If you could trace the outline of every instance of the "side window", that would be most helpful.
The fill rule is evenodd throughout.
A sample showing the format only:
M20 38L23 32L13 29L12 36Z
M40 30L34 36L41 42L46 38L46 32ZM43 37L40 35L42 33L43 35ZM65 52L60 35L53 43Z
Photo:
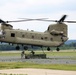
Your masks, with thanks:
M49 39L47 38L49 37L45 37L45 40Z
M0 35L2 35L3 34L1 29L0 31Z
M23 33L22 35L23 39L25 36Z
M41 37L41 40L43 40L43 37Z
M50 38L51 41L53 41L53 38Z
M15 33L11 33L11 37L15 37Z
M32 36L32 39L34 39L34 36Z

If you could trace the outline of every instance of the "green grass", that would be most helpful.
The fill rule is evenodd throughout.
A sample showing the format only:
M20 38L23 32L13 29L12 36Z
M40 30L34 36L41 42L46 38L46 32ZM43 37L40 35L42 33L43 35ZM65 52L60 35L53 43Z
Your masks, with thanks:
M47 53L47 55L52 56L76 56L76 52L49 52L51 53Z
M0 51L0 56L20 56L20 53L1 53Z
M76 71L76 65L71 65L65 64L66 65L62 64L58 65L60 64L36 64L32 63L20 62L3 62L1 63L0 61L0 69L12 69L25 68L38 68L45 69L49 69L62 70L69 70Z

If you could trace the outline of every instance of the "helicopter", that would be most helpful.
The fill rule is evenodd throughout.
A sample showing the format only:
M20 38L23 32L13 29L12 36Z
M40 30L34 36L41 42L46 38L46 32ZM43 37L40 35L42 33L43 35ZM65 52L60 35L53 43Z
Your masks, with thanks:
M19 45L22 45L26 51L28 48L27 44L28 45L31 45L32 47L35 46L43 47L47 47L47 50L50 51L50 47L57 47L57 49L55 50L59 51L60 50L59 47L65 43L68 39L68 35L67 30L68 32L68 28L67 25L63 22L72 23L76 23L76 21L65 21L65 19L67 15L63 15L60 19L61 20L47 20L43 18L41 19L28 19L24 20L26 19L22 20L10 21L5 21L1 19L0 20L1 25L0 34L0 42L5 42L11 44L9 43L16 44L17 44L16 49L17 50L21 49L20 48ZM14 27L10 24L8 23L15 22L32 21L35 21L33 20L43 21L52 22L56 22L56 24L50 24L45 32L38 32L25 30L15 29L12 28Z

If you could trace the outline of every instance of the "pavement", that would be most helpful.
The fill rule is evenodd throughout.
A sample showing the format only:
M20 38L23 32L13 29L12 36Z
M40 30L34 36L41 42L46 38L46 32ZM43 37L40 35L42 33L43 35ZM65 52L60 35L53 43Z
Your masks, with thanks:
M18 74L16 75L20 74L23 75L21 74L25 75L23 74L28 75L76 75L76 71L67 71L61 70L57 70L43 69L35 69L31 68L27 68L25 69L10 69L4 70L0 70L0 75L5 73L6 74Z
M67 56L68 57L63 56L61 57L53 56L49 58L45 59L28 59L22 58L22 60L20 56L0 56L0 62L27 62L41 64L76 64L76 59L75 61L76 57L69 57Z

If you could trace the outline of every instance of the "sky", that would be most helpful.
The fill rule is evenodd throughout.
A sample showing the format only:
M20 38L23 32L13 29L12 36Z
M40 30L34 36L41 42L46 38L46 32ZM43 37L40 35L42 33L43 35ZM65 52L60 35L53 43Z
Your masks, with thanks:
M21 18L34 18L32 19L37 18L47 18L51 20L59 20L64 14L68 15L66 19L67 20L75 20L76 22L76 0L0 0L0 19L3 19L4 21L17 20L21 20ZM13 28L18 29L20 29L27 30L27 29L36 31L41 32L43 32L47 30L47 28L50 24L54 24L53 22L49 22L33 21L27 21L27 22L11 23L9 24L13 25ZM76 30L76 24L71 23L73 24L66 23L68 26L68 35L69 39L76 40L76 34L75 36Z

